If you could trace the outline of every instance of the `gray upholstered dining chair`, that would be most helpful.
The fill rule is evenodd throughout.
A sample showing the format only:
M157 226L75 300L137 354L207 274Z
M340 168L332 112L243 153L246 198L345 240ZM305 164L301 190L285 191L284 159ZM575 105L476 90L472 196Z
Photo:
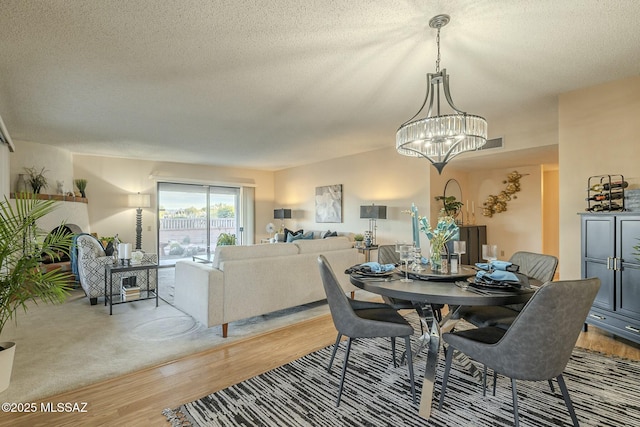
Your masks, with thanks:
M401 337L405 339L405 345L407 349L411 348L410 338L414 331L411 325L394 309L385 304L364 302L351 302L346 296L326 258L320 254L318 261L321 276L334 325L338 332L336 340L328 367L329 373L342 336L348 337L345 353L340 383L336 403L338 407L340 403L351 346L353 340L359 338L389 337L392 341L392 347L395 347L395 337ZM413 367L411 352L407 351L407 359L413 403L416 403L416 398ZM395 354L393 357L395 366Z
M443 334L443 340L448 344L439 405L442 410L454 349L459 351L499 373L511 377L514 421L516 427L519 425L516 380L539 381L549 380L556 378L574 426L579 426L562 374L568 362L583 324L600 287L600 281L597 277L582 280L547 282L537 290L507 330L495 326L491 326Z
M505 329L511 325L524 305L501 306L467 306L458 308L456 312L456 317L461 318L478 327L495 326ZM519 266L519 272L530 278L534 279L543 284L552 280L555 274L559 260L554 256L523 251L520 251L513 254L509 261L514 264Z

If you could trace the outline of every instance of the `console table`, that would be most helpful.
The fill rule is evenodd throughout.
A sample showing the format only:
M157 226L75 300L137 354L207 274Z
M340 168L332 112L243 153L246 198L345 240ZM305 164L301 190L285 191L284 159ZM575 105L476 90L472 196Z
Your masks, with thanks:
M127 303L142 300L155 299L157 308L159 303L158 286L158 276L157 274L158 264L154 263L140 263L142 264L120 265L115 265L111 264L105 265L105 306L109 303L109 314L112 315L112 309L113 305ZM140 289L140 298L132 300L124 300L121 295L120 290L120 283L117 284L118 288L117 294L113 295L113 275L116 274L122 277L122 273L131 272L146 271L146 289ZM155 279L155 289L150 289L150 270L156 270Z

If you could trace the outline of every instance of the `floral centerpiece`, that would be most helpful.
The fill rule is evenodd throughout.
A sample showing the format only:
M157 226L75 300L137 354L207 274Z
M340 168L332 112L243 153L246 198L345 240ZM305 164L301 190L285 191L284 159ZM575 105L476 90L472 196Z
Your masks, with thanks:
M438 220L436 227L434 228L430 225L429 220L425 217L419 217L418 221L420 230L426 235L430 243L430 262L432 270L437 271L441 269L442 265L441 253L446 250L446 243L458 237L459 235L459 229L455 222L454 218L450 216L440 216Z

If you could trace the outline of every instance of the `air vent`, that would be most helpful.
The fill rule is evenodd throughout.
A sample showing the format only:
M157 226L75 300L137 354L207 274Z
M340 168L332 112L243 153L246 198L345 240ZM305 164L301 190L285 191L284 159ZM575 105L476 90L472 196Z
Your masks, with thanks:
M503 148L503 139L504 138L500 137L499 138L489 139L486 144L482 147L478 149L478 151L482 151L486 150L499 148Z

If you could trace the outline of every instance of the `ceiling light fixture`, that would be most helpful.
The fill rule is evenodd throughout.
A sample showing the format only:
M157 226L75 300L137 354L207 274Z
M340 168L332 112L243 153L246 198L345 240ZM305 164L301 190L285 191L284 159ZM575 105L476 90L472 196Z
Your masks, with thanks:
M401 125L396 134L396 148L399 154L415 157L423 157L430 161L440 174L447 163L460 153L476 150L486 144L487 138L487 122L483 117L469 114L458 109L453 103L449 88L449 77L444 69L440 70L440 29L449 23L450 19L449 15L438 15L429 20L429 27L437 29L437 49L436 72L427 74L427 92L422 106L413 117ZM441 89L447 102L455 114L441 114L440 105ZM426 117L417 118L425 108L428 100L428 108Z

